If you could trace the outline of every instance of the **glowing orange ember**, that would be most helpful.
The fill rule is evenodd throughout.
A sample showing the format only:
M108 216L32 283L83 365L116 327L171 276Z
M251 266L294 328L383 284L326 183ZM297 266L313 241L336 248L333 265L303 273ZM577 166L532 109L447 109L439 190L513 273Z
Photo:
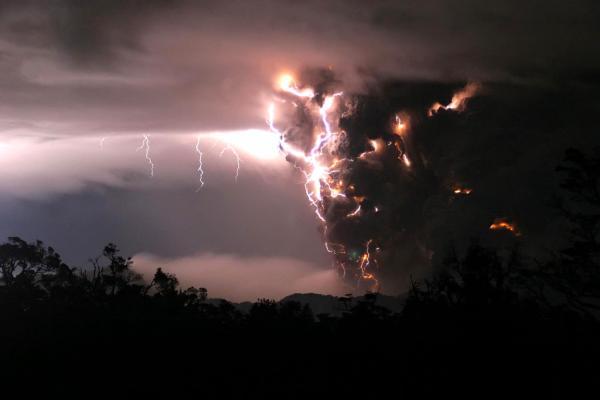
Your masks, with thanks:
M434 103L428 110L428 116L432 116L441 109L450 110L455 110L459 112L464 111L466 105L466 101L470 98L474 96L480 89L480 84L472 82L467 84L464 88L454 94L451 101L448 105L444 105L438 102Z
M373 148L374 149L373 151L377 152L380 147L380 142L377 140L370 140L369 142Z
M398 135L402 135L406 130L406 125L404 121L405 117L401 118L398 114L395 117L394 129L394 133Z
M458 187L453 190L454 195L455 194L460 195L469 195L472 191L472 189L468 188L462 188Z
M498 218L494 220L494 222L490 225L489 229L492 230L502 230L509 231L516 235L516 236L520 236L521 234L518 229L516 225L516 224L508 222L506 219Z

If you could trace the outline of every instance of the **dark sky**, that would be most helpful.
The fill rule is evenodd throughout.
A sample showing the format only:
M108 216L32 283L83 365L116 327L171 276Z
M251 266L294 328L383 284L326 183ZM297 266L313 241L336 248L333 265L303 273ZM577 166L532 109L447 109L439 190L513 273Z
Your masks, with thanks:
M262 296L281 296L294 291L345 292L321 243L318 226L303 192L301 176L277 154L276 145L252 129L265 129L265 110L271 98L274 78L283 71L301 72L313 68L329 68L347 93L389 96L391 82L425 103L449 98L466 81L482 82L485 92L470 107L477 112L460 122L445 121L423 128L420 145L440 170L469 179L480 193L470 217L510 214L521 219L533 243L542 244L556 236L540 208L552 194L554 168L567 146L587 147L597 142L594 116L600 108L594 94L600 82L600 6L597 1L334 1L243 1L95 0L3 1L0 6L0 235L43 240L57 248L69 262L81 263L98 253L107 241L117 242L127 254L137 254L141 270L148 271L159 262L185 277L184 283L216 287L212 294L239 300ZM207 185L198 189L196 138L201 137ZM155 175L150 177L143 150L136 151L144 135L149 135ZM242 158L240 176L235 182L235 161L230 152L218 153L232 142ZM419 102L398 95L390 104L409 107Z

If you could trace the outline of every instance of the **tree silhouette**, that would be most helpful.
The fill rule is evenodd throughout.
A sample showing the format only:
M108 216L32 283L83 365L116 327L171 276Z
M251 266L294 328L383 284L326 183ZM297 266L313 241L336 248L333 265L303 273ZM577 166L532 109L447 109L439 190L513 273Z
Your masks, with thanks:
M479 312L489 312L494 309L502 308L518 302L519 295L517 289L517 283L521 272L518 268L521 260L516 247L508 259L504 262L495 251L485 248L475 241L471 243L463 259L459 258L453 248L452 248L435 275L421 284L413 282L409 298L407 302L407 310L416 305L427 305L431 307L454 308Z
M67 267L62 262L59 254L51 247L46 248L41 241L29 243L17 237L9 237L7 243L0 245L0 282L7 286L11 286L18 283L25 284L31 284L42 278L46 274L56 273L62 268Z
M339 301L343 308L343 310L349 310L351 304L352 304L353 299L353 295L352 293L348 293L341 297L338 297L338 301Z
M149 287L156 287L158 293L162 295L174 294L176 291L179 284L178 280L174 275L163 272L161 268L158 268L155 273L153 280L151 282Z
M107 288L112 296L125 289L132 283L140 280L140 275L132 271L131 268L132 262L130 257L125 258L119 255L119 250L116 245L109 243L104 249L102 254L104 258L108 260L108 266L104 267L100 267L103 283Z
M600 148L596 148L590 156L578 150L574 149L567 150L563 162L556 170L564 176L560 186L566 191L566 195L557 200L557 206L561 214L566 220L570 228L570 242L568 246L560 251L556 260L544 266L543 273L546 282L555 290L564 295L569 306L590 316L600 311Z

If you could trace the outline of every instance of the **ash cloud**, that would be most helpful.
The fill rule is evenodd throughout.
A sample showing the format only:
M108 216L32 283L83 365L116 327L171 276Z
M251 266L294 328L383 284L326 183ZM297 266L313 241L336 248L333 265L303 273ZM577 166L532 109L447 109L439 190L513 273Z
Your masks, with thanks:
M466 82L447 84L424 82L382 81L365 94L347 94L338 114L341 139L324 151L324 159L341 159L331 170L332 184L345 195L337 197L326 191L317 208L325 220L323 234L350 282L370 283L370 277L360 270L367 259L369 263L367 272L375 274L382 291L396 293L407 289L411 279L424 276L447 255L451 246L461 252L473 238L479 238L491 246L520 246L528 257L543 257L550 243L561 242L561 220L552 206L552 199L559 187L554 169L569 146L586 148L598 144L594 116L599 104L591 89L566 86L550 89L521 85L482 83L462 105L430 112L431 106L437 103L451 104L454 94L475 86ZM286 142L315 141L314 122L304 129L296 128L310 118L313 103L320 107L323 94L317 91L315 97L296 109L284 135ZM502 217L517 224L519 235L489 230L490 224ZM407 127L400 133L395 130L395 118L399 114Z

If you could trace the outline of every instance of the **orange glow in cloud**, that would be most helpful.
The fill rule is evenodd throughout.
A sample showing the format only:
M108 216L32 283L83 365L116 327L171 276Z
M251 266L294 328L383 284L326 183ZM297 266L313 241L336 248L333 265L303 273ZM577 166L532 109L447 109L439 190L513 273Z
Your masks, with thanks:
M285 73L280 75L277 81L278 89L302 98L311 98L315 96L313 89L309 88L299 89L296 84L293 76L289 73Z
M406 154L405 152L403 155L402 153L402 160L406 167L410 167L412 164L410 160Z
M406 115L402 115L396 114L395 117L394 125L393 126L393 130L395 134L400 136L405 134L407 130L407 126L408 118Z
M460 112L464 111L466 106L466 101L477 94L481 87L478 83L470 82L465 87L454 94L451 101L448 105L444 105L438 102L434 103L428 110L428 116L432 116L441 109L450 110L454 110Z
M521 234L518 229L516 225L516 224L508 222L506 219L502 218L498 218L494 220L494 222L490 225L489 229L492 230L503 230L511 232L517 236L520 236Z
M472 190L471 188L460 187L456 187L453 189L453 193L457 195L467 195L471 194Z

